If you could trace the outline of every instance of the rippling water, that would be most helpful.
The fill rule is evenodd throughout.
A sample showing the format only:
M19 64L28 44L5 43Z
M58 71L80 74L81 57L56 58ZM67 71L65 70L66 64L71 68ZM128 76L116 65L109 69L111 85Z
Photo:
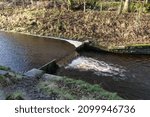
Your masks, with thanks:
M118 78L124 79L125 77L125 73L124 75L125 70L126 69L124 69L120 66L116 66L112 64L110 64L110 65L103 61L99 61L94 59L90 57L86 57L80 56L82 57L79 57L72 61L69 65L64 68L69 69L77 69L81 71L93 71L93 73L99 76L114 76L112 77L116 76Z
M92 51L84 51L80 52L80 56L71 61L67 66L63 67L63 66L58 70L57 75L67 76L73 78L84 80L91 83L96 83L102 85L105 89L116 92L121 96L127 99L150 99L150 56L140 55L126 55L116 54L104 53ZM59 59L73 52L75 48L70 44L66 42L57 40L50 39L31 36L17 34L11 33L0 33L0 65L9 66L15 71L24 72L30 69L34 68L38 68L44 64L54 59Z
M150 99L150 56L148 55L129 55L105 53L90 51L85 51L80 53L80 57L78 57L71 62L70 62L68 66L62 68L58 71L58 75L61 75L75 78L76 79L81 79L87 81L91 83L97 83L103 86L105 89L116 92L123 97L127 99Z
M11 68L16 71L23 72L27 71L33 68L38 68L41 66L54 59L58 59L67 55L73 51L74 51L75 47L70 44L64 41L62 41L51 39L43 38L32 36L23 35L19 34L11 33L4 33L0 32L0 65L7 66Z

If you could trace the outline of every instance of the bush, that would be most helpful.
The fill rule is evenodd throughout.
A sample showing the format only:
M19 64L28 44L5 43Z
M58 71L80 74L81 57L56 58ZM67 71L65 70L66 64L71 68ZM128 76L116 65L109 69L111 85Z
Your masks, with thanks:
M9 70L11 69L8 67L0 66L0 70L10 71Z
M24 100L23 95L21 92L15 92L11 94L7 96L6 95L6 100Z
M144 4L144 12L150 12L150 3L148 4Z

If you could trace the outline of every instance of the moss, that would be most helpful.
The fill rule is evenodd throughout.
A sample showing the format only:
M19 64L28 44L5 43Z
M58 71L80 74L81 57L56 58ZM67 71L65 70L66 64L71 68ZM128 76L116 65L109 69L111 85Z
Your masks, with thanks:
M2 85L3 87L5 83L6 85L5 80L5 76L1 75L0 76L0 88Z
M6 100L24 100L24 96L22 95L25 95L21 92L13 92L13 93L7 96L6 95Z
M77 100L86 99L106 99L110 100L119 99L123 99L116 94L117 93L112 93L105 90L99 85L93 85L80 80L77 80L66 78L63 79L54 81L46 81L42 82L38 85L40 89L41 90L46 93L50 95L56 96L55 97L55 99L65 99L74 100L79 99Z
M10 71L9 70L11 69L9 67L5 67L0 65L0 70Z
M144 12L150 12L150 3L146 4L144 4Z
M4 79L5 77L2 75L0 75L0 80Z
M15 84L21 80L22 80L23 76L20 74L18 74L14 72L9 72L9 71L4 75L0 75L0 86L3 87L7 87L11 85Z

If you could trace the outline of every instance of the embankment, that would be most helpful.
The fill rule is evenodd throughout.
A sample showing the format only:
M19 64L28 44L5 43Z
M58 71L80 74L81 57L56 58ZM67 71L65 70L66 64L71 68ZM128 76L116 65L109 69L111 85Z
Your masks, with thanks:
M27 8L17 7L14 9L8 9L0 10L0 30L20 32L45 36L52 36L69 38L70 39L83 41L88 39L94 43L94 45L102 46L107 47L122 46L136 44L149 44L150 42L150 14L143 13L127 13L119 15L115 12L109 12L104 11L100 12L100 11L89 10L85 12L81 11L75 11L64 9L56 8L52 8L48 9L43 7L31 7Z

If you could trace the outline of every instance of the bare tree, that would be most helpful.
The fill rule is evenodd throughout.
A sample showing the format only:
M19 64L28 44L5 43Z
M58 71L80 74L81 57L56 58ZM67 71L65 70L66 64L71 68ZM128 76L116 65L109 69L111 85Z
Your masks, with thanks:
M123 5L123 0L121 0L120 3L118 10L118 15L122 13Z
M145 0L146 5L147 4L150 3L150 0Z
M86 10L86 0L82 1L84 2L84 13Z
M123 12L129 12L130 10L130 6L131 0L125 0L124 7L123 8Z

